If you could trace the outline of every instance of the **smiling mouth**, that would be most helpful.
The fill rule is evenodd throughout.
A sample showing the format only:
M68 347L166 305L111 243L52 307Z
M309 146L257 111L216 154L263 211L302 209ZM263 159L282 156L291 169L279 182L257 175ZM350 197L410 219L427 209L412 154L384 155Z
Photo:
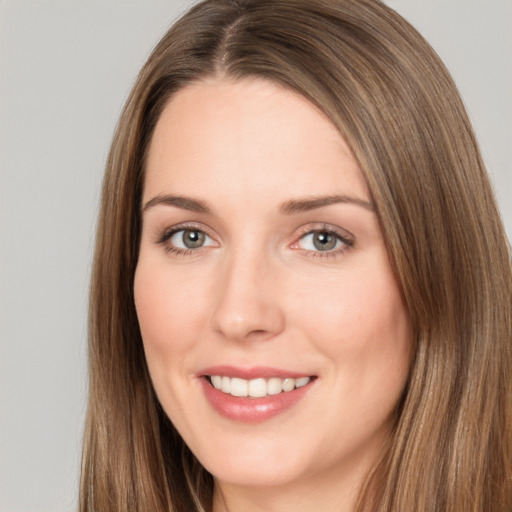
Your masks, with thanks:
M283 379L275 377L267 379L263 378L259 378L248 380L240 378L216 375L207 375L206 378L214 388L226 394L236 397L240 397L259 398L286 393L305 386L311 382L315 377L287 378Z

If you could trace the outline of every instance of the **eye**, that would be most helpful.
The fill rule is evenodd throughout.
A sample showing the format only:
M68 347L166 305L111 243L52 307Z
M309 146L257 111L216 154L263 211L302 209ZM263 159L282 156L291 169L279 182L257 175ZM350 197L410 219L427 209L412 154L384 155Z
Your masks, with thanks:
M316 255L334 255L341 253L353 246L353 240L339 233L332 229L323 228L323 229L312 230L300 237L293 247L314 253Z
M173 248L185 250L196 249L207 246L213 245L213 240L204 232L198 229L181 229L171 233L168 238L168 242Z
M157 238L156 243L163 246L166 252L181 256L191 255L193 253L198 253L202 248L217 245L215 241L203 230L194 226L184 226L182 225L167 229Z
M324 231L318 232L313 232L306 235L301 238L299 242L300 247L306 250L331 251L339 247L342 243L340 239L336 234Z

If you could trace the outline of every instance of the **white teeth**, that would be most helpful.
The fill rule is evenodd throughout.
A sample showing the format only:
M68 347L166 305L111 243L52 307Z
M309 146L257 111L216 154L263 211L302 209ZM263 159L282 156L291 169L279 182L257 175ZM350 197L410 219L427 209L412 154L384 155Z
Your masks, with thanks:
M268 395L275 395L284 392L288 392L306 385L311 381L310 377L279 379L281 378L271 378L267 380L260 378L253 379L249 381L244 379L224 376L212 375L210 377L213 387L227 394L238 397L251 397L255 398L264 397Z
M231 390L231 380L229 377L225 376L222 377L221 387L221 391L225 393L230 394Z
M267 391L269 395L273 395L281 393L282 389L282 380L278 378L270 378L267 384Z
M267 395L267 384L264 378L253 379L253 380L249 381L248 388L248 392L249 396L254 397L263 397Z
M243 397L248 396L248 381L238 378L231 378L230 394L234 396Z
M220 376L212 376L211 379L212 385L217 389L221 389L222 385L222 377Z
M305 386L309 381L311 379L308 377L303 377L295 380L295 387L298 388Z
M295 379L291 378L288 378L284 380L282 386L283 391L290 391L294 389L295 387Z

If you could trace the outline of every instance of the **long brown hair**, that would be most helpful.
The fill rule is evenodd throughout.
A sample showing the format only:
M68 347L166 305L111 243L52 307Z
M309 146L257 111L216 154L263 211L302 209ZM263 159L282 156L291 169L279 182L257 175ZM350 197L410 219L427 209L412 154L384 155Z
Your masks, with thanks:
M510 250L480 154L464 106L444 65L423 38L395 12L377 0L207 0L193 7L162 39L143 68L122 113L109 156L104 181L91 288L89 346L90 393L84 445L80 502L80 512L126 512L210 510L213 479L190 453L157 402L148 374L133 299L133 281L140 235L140 200L143 186L145 154L158 117L171 96L187 84L211 76L266 78L299 92L325 112L352 149L373 196L395 273L404 295L414 333L414 355L408 383L397 412L393 434L362 489L358 509L376 512L510 512L512 508L512 274Z

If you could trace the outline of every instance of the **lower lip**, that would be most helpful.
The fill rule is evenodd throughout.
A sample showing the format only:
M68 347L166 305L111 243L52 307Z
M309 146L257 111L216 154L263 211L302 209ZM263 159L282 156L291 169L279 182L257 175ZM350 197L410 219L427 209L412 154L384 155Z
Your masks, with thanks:
M290 408L302 399L309 390L313 381L302 387L286 392L259 398L239 397L235 397L218 390L211 385L207 378L202 377L200 380L206 397L211 406L221 415L231 420L247 423L259 423L274 417Z

